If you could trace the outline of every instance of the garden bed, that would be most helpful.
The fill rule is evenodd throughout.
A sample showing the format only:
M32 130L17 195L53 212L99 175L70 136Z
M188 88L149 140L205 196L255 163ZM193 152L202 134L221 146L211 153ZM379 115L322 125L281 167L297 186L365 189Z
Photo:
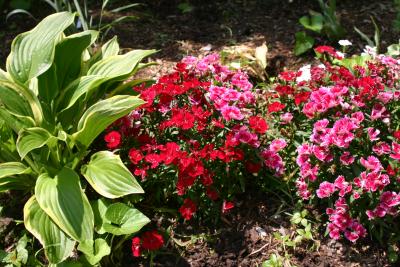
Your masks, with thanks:
M313 231L313 240L306 240L294 248L286 245L284 241L277 239L287 236L294 238L298 229L291 221L292 213L296 212L297 198L266 188L260 189L251 185L245 192L234 197L235 207L222 213L214 226L206 220L183 220L178 217L176 209L173 217L169 212L157 212L140 202L134 205L152 220L152 225L163 233L169 233L163 248L156 253L152 263L157 266L260 266L274 255L280 255L279 261L285 266L390 266L386 248L380 245L369 236L354 244L344 239L337 241L331 239L325 231L325 219L320 219L325 207L321 208L305 204L304 209L311 215L307 218L318 231ZM231 46L241 47L252 51L265 42L268 47L267 59L268 65L266 69L268 77L274 77L283 71L296 70L305 64L318 63L313 52L307 53L301 57L295 56L293 52L295 33L302 29L297 20L310 9L319 9L312 1L209 1L202 5L193 4L193 10L187 13L162 0L123 15L139 15L139 20L119 25L110 31L110 36L116 34L122 47L128 49L160 49L158 53L151 55L148 61L155 61L159 64L141 70L134 78L158 78L170 72L185 55L192 55L201 57L214 52L219 53ZM359 1L343 0L338 2L338 13L348 33L345 37L353 42L348 54L360 54L365 46L365 42L353 29L354 25L368 35L373 36L373 25L369 16L374 17L381 30L382 52L389 45L398 41L397 34L393 29L392 24L396 14L391 0L375 1L371 0ZM0 218L0 233L5 249L13 248L23 230L22 225L10 218L23 218L22 209L27 198L15 204L13 198L18 194L12 191L0 197L0 206L9 207L2 211L9 216ZM29 20L24 21L17 14L6 23L1 22L3 41L4 45L0 52L0 59L3 65L10 50L11 41L18 33L32 28L36 23ZM148 266L150 261L149 256L142 258L132 257L129 240L124 248L125 258L121 266ZM105 148L103 137L96 139L95 149ZM316 36L316 45L330 45L328 41L321 37ZM46 10L33 14L39 19L45 16ZM88 188L86 193L90 196L96 196L96 192ZM106 19L115 19L114 14L107 14ZM99 12L99 6L93 13ZM177 201L172 203L178 207Z

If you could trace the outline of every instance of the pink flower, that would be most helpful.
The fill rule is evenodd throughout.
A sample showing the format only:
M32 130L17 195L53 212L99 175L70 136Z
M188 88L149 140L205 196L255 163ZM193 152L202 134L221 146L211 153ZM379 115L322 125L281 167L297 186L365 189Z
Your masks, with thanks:
M287 124L291 122L293 118L293 117L292 113L288 112L283 114L280 116L281 121L282 119L282 124Z
M287 146L287 144L285 140L283 139L276 139L272 141L269 147L269 151L270 150L274 152L278 152L280 151Z
M225 105L221 110L222 115L226 121L229 121L233 119L236 120L242 120L244 117L242 113L240 112L239 108L238 108L234 106Z
M335 186L335 185L329 182L324 181L324 182L321 183L318 190L316 192L318 197L321 198L325 198L330 196L336 191Z
M392 142L392 148L393 154L390 155L391 158L395 159L400 161L400 144L396 143L397 142Z
M335 187L339 189L339 195L340 197L344 197L344 195L351 192L352 190L352 186L347 182L345 180L344 176L340 175L341 176L338 176L334 183Z
M374 106L370 117L371 117L371 120L376 120L380 118L382 118L383 115L386 110L386 109L383 105L379 104L375 104Z
M349 165L353 163L355 159L354 156L351 155L350 152L347 151L343 153L340 157L340 162L344 165Z
M373 149L373 152L380 156L385 154L389 154L391 151L390 145L385 142L381 142L373 146L372 151Z
M363 158L360 159L360 162L365 168L374 172L378 172L383 169L383 168L378 158L377 158L373 156L368 156L367 160L366 160Z
M379 136L380 132L378 129L374 129L373 127L369 127L368 129L367 127L368 136L370 140L370 141L374 141L379 140L378 134Z

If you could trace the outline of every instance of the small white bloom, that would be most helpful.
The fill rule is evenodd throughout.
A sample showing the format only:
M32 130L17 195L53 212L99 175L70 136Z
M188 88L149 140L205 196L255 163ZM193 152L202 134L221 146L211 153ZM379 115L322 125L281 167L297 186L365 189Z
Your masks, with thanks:
M311 80L311 65L305 65L298 70L301 71L301 75L300 76L296 78L296 82L308 81Z
M336 55L341 58L344 58L345 57L344 53L340 52L341 51L336 51Z
M323 64L319 64L317 67L321 69L325 69L327 67Z
M350 46L353 44L348 40L341 40L337 43L339 43L339 45L344 46Z
M373 47L366 45L364 51L363 49L363 53L360 55L369 55L373 57L375 57L377 55L377 51L376 47Z

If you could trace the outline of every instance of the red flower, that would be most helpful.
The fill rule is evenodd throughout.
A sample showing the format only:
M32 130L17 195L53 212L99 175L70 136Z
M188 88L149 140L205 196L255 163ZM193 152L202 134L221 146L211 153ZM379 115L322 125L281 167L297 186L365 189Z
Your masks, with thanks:
M158 234L157 231L153 230L155 231L149 231L142 234L142 248L144 249L151 250L151 251L160 249L163 246L164 242L162 235Z
M321 54L325 53L333 57L338 59L342 59L342 56L339 55L333 47L329 46L319 46L315 48L315 50L316 52Z
M262 134L264 134L268 129L269 128L267 123L266 122L262 117L257 116L253 116L249 118L249 124L250 128L254 130L256 132Z
M271 103L268 107L268 111L269 113L278 112L284 109L285 108L285 104L279 103L281 102L273 102L275 103Z
M245 164L246 170L251 173L258 173L260 171L261 167L262 167L260 163L254 163L250 161L247 161Z
M233 202L228 201L224 200L223 203L222 208L222 212L225 213L227 212L235 206Z
M132 247L131 245L132 255L135 257L140 257L141 253L140 245L141 241L139 237L135 237L133 238L132 239Z
M309 92L302 92L295 95L295 103L297 106L304 102L306 102L309 98L311 93Z
M105 135L104 139L107 144L107 147L111 149L117 148L120 145L121 141L121 136L119 132L115 131L112 131Z
M398 140L400 140L400 130L398 130L393 133L393 137L397 139Z
M219 197L218 193L214 190L209 187L206 189L206 193L209 198L214 201L218 199Z
M143 158L143 157L142 153L138 150L134 148L132 148L131 150L130 148L129 154L129 158L132 163L133 164L137 165Z
M197 209L196 205L191 199L187 198L184 201L183 205L180 207L179 211L184 219L186 220L190 220L193 215L196 211Z

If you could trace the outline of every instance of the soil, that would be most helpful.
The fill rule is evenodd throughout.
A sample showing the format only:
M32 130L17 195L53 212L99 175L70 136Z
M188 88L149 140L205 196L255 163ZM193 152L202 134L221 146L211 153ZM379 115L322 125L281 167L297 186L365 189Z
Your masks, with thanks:
M293 54L294 36L297 31L303 30L297 20L311 9L319 10L315 0L261 0L191 1L193 10L185 14L176 6L179 1L169 0L158 0L134 2L146 2L146 5L123 13L123 15L137 15L139 19L118 25L110 31L108 37L118 35L121 47L132 49L147 49L154 48L160 51L150 59L160 64L147 69L140 75L156 77L165 73L185 55L199 56L212 52L218 52L229 46L243 46L253 49L265 42L268 46L268 73L272 76L285 69L295 69L314 60L312 52L298 58ZM281 203L279 198L254 190L238 198L241 204L223 218L219 227L210 228L205 225L177 224L173 232L175 239L182 242L168 241L167 245L155 259L155 266L259 266L274 253L284 256L283 245L272 236L274 232L294 234L285 211L292 212L285 207L280 211ZM367 240L354 246L347 241L339 242L328 239L322 232L315 236L316 243L304 244L294 250L287 250L290 254L286 266L290 263L299 266L389 266L385 250ZM393 30L393 21L396 15L392 0L342 0L338 2L337 11L347 31L346 39L354 42L350 53L360 53L366 44L353 29L355 26L371 37L375 31L369 16L374 17L380 28L383 52L389 44L398 43L398 33ZM13 39L17 33L31 29L37 22L22 15L16 15L6 22L2 19L0 23L0 62L3 69ZM129 266L147 266L149 261L133 259ZM39 12L31 11L38 20L50 12L44 7ZM0 228L8 228L12 223L9 218L0 218ZM316 45L327 44L336 45L316 35ZM105 18L112 19L116 15L109 13ZM191 241L190 236L197 236L197 240ZM93 8L92 13L99 12L98 8Z

